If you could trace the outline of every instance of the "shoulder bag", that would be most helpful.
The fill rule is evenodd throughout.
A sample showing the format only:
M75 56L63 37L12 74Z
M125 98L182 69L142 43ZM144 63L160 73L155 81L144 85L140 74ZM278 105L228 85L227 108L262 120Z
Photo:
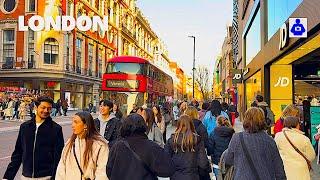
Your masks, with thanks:
M253 163L253 161L244 142L244 140L243 133L240 133L240 141L243 151L244 149L244 154L246 158L248 161L249 165L253 172L253 176L254 175L256 180L261 180L261 178L260 178L257 170Z
M82 170L79 162L76 155L75 148L75 142L73 145L73 151L74 157L76 161L78 168L80 171L81 175L81 179L84 180L82 179L87 180L92 180L89 178L85 178L84 175L83 170ZM101 149L101 145L98 151L96 162L97 163L100 151Z
M307 163L309 171L313 170L312 169L312 167L311 163L303 153L294 145L288 137L285 131L283 131L283 133L286 138L291 145L295 150L295 151L301 155L305 160Z

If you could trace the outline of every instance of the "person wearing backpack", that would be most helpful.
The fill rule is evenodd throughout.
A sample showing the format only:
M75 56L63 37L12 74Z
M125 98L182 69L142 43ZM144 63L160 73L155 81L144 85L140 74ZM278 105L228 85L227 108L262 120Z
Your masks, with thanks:
M217 100L213 100L211 104L210 110L207 112L203 120L203 123L207 130L208 135L212 133L212 132L216 126L216 116L217 118L220 114L229 120L229 116L223 111L220 102Z
M258 107L262 109L264 113L266 125L267 125L267 131L270 136L271 134L271 127L274 125L275 121L275 116L274 114L267 103L264 100L263 96L261 95L257 95L256 98L257 103Z

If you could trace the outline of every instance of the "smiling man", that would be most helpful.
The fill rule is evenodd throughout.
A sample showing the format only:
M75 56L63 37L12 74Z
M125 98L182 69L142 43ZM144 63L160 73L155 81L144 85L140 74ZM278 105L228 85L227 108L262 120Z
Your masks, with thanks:
M100 134L100 135L104 137L108 142L109 147L111 148L111 147L115 141L119 136L121 121L116 117L114 113L112 113L113 108L113 104L111 101L107 100L104 100L100 101L100 113L99 117L95 119L95 124L96 128Z
M21 164L23 164L22 177L20 178L24 180L33 179L42 179L40 180L54 179L56 171L57 166L59 162L62 150L64 146L64 142L62 130L62 127L52 120L50 114L52 107L53 101L50 97L44 96L40 96L35 102L35 116L30 120L22 124L21 124L19 132L14 151L11 157L11 161L8 166L3 179L7 179L11 180L15 177L18 170Z

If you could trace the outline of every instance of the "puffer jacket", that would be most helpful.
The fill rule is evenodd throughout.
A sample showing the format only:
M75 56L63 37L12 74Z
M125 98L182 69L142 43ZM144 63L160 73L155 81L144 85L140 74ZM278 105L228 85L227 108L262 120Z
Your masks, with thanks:
M211 158L214 164L218 165L219 162L221 157L222 153L227 149L231 139L235 131L231 128L224 126L219 126L221 127L216 127L212 133L210 134L209 139L208 150L208 154L211 155Z

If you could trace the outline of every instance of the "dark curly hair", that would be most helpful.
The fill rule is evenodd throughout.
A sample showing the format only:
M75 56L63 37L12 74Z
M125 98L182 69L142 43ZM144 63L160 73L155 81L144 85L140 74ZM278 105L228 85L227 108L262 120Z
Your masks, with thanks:
M120 129L120 136L124 138L130 136L131 136L134 134L145 134L146 130L147 130L147 126L142 116L136 113L134 113L129 115L128 115L123 122Z

